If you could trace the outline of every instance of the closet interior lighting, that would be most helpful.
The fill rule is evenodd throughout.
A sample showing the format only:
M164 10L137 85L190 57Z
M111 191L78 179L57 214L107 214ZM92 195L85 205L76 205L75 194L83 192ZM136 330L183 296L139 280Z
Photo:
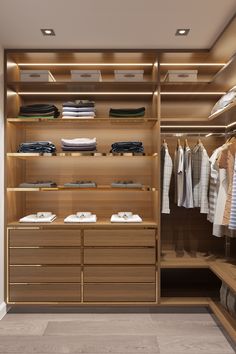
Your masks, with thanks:
M19 91L18 94L21 95L153 95L153 92L90 92L67 92L69 91L63 92L33 92Z
M18 63L18 66L22 67L25 66L66 66L143 66L153 66L153 63Z
M161 129L163 128L167 129L165 128L176 129L180 128L193 129L209 129L213 128L218 129L224 129L227 127L223 125L201 125L203 126L199 125L195 126L196 125L163 125L162 124Z
M160 63L160 66L222 66L222 67L226 65L226 63Z
M209 137L213 135L213 133L209 133L205 135L205 137Z
M236 121L232 123L231 123L226 126L226 128L232 127L232 126L236 125Z
M171 92L161 92L161 95L223 95L227 93L225 92L202 92L204 91L198 92L173 92L169 91Z

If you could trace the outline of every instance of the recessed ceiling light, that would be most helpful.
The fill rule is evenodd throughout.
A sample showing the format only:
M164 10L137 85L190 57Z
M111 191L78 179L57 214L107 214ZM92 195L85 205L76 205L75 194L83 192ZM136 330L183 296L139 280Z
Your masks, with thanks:
M41 33L42 31L43 35L48 36L55 36L55 33L53 29L41 29Z
M178 36L184 36L188 35L188 34L190 30L191 29L177 29L175 35Z

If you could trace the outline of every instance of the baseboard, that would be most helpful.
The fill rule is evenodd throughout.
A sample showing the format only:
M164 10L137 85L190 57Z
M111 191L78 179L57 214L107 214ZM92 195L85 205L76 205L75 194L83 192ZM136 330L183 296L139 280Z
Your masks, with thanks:
M5 302L1 302L3 303L0 303L0 320L6 315L7 311L7 307Z

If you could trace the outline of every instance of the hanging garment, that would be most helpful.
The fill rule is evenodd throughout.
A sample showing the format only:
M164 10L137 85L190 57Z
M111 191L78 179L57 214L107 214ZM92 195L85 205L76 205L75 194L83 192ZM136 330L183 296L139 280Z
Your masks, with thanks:
M207 218L207 220L213 223L214 221L215 212L217 199L219 187L219 167L217 161L217 157L218 159L220 152L221 154L222 147L218 147L213 153L209 160L210 162L210 172L209 193L209 210Z
M214 220L214 224L218 225L222 225L225 207L227 196L227 191L228 187L227 182L227 174L225 169L221 168L220 170L219 168L219 190L217 198L215 213Z
M179 145L176 150L175 152L174 163L175 183L175 202L178 206L182 206L184 189L184 162L183 149L181 145Z
M233 178L232 195L231 209L230 216L229 229L234 230L236 230L236 156L235 154L234 172Z
M225 168L227 172L227 181L228 185L227 194L227 198L225 206L224 214L223 219L223 225L229 225L230 221L231 208L232 198L233 181L234 171L234 156L231 152L230 150L231 144L228 144L228 146L226 150L221 154L221 161L219 161L219 165Z
M186 208L193 208L193 198L192 179L192 156L191 149L187 146L184 151L184 187L183 206Z
M162 146L161 152L163 161L162 162L162 208L161 212L165 214L169 214L170 213L169 200L169 193L171 177L172 176L173 164L167 145L166 146Z

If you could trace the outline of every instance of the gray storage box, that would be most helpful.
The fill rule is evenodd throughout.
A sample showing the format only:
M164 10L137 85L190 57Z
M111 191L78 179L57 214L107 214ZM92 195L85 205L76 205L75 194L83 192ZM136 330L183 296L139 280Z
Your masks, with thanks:
M52 82L56 81L50 71L46 70L20 70L20 81L26 81L33 82L31 81L40 82Z
M99 70L71 70L71 80L74 81L90 81L97 82L102 81L101 71Z

